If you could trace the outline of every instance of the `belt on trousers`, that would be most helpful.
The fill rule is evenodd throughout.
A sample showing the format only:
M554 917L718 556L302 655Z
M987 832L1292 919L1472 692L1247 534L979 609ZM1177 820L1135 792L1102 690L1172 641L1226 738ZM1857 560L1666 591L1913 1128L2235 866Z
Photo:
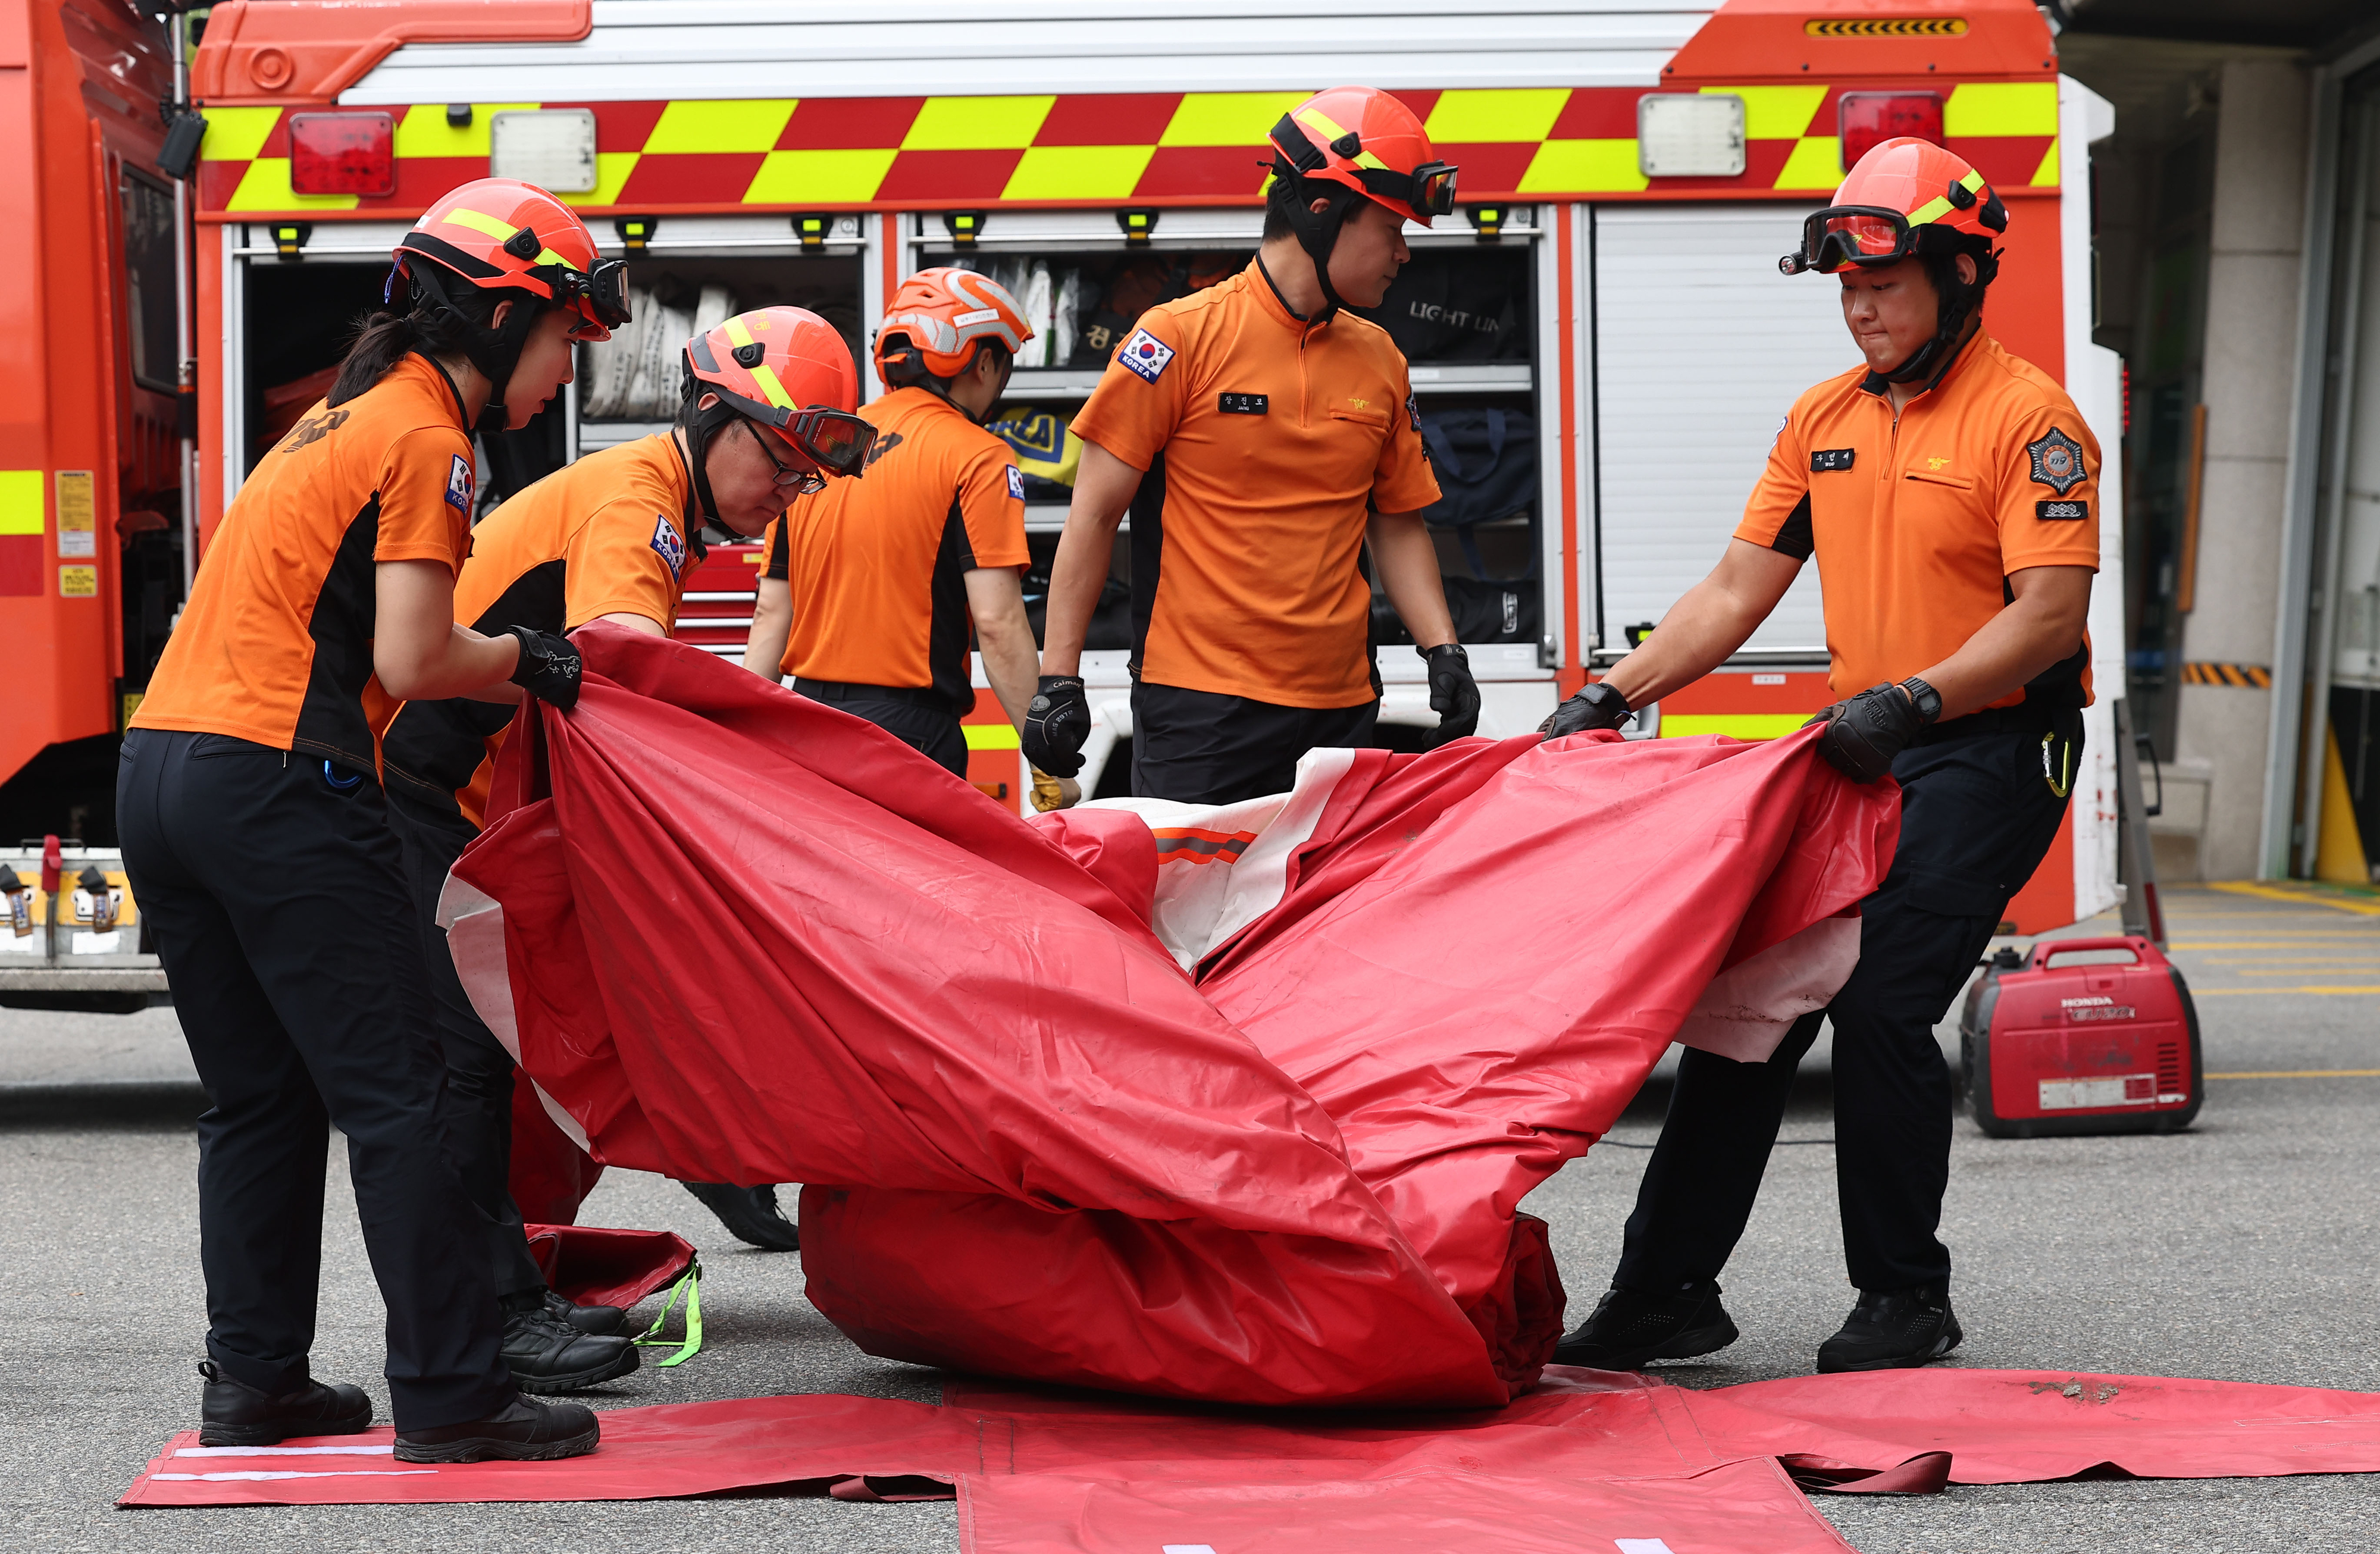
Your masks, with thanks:
M1998 734L2020 733L2038 735L2055 732L2058 714L2070 710L2028 703L2013 707L1987 709L1926 727L1909 742L1912 748L1955 740Z
M934 690L918 687L896 687L848 683L826 682L796 677L793 686L796 691L814 699L830 702L852 700L883 700L945 713L952 713L949 698Z

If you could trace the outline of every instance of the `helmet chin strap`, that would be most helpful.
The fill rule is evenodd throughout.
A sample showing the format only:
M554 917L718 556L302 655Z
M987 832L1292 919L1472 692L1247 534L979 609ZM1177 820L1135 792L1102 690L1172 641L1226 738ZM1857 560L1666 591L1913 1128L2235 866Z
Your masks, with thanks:
M688 390L683 399L676 425L686 432L686 453L694 493L705 521L727 533L731 532L721 519L707 471L708 443L716 433L741 417L724 399L706 409L700 407L703 385L688 373Z
M1937 372L1965 340L1972 313L1979 305L1988 283L1998 274L1998 256L1988 251L1971 254L1978 268L1975 281L1945 287L1937 307L1937 328L1935 335L1894 370L1876 374L1885 382L1899 384L1925 381ZM1949 273L1955 276L1955 262Z
M505 401L506 393L529 335L545 310L545 302L525 292L516 292L508 298L514 304L504 323L492 330L470 322L453 303L433 265L423 264L412 269L417 298L425 295L440 313L452 318L463 337L462 351L468 360L490 382L490 395L473 429L480 434L507 430L510 412Z
M1345 305L1330 280L1330 261L1345 220L1365 196L1327 180L1307 181L1285 159L1277 157L1274 168L1275 185L1296 191L1283 202L1300 246L1311 261L1324 305L1304 322L1318 324L1326 322ZM1311 200L1318 197L1327 200L1326 209L1318 214L1310 210Z

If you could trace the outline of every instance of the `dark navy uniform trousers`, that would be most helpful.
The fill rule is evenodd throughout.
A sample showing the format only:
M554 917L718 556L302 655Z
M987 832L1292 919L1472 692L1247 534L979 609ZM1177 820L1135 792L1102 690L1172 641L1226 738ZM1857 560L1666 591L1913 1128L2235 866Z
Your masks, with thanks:
M229 1378L273 1395L305 1385L315 1326L329 1128L345 1135L363 1238L386 1308L387 1379L399 1431L480 1419L505 1407L515 1391L500 1353L500 1316L473 1215L461 1193L445 1128L444 1066L431 1014L413 908L380 789L369 776L226 735L135 728L122 741L116 813L127 870L174 991L176 1010L210 1105L198 1123L200 1250L209 1309L208 1354Z
M1903 752L1892 771L1903 792L1900 842L1885 883L1862 904L1861 960L1823 1016L1832 1021L1838 1189L1849 1278L1861 1290L1897 1290L1948 1280L1951 1257L1937 1236L1952 1131L1953 1083L1933 1031L1973 971L2010 900L2046 854L2068 804L2064 794L2082 754L2080 713L2016 709L1977 714L1927 730L1931 742ZM1717 1278L1747 1224L1799 1062L1816 1038L1821 1014L1800 1019L1768 1062L1747 1064L1691 1049L1683 1050L1669 1111L1626 1229L1614 1286L1656 1294Z

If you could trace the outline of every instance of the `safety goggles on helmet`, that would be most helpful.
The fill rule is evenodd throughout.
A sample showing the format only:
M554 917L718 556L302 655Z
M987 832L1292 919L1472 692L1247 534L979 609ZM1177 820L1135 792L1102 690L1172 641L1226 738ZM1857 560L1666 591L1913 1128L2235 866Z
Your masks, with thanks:
M1779 271L1789 275L1813 271L1831 274L1847 264L1884 265L1911 256L1918 251L1919 234L1903 212L1878 206L1832 206L1815 212L1805 219L1800 249L1779 259Z
M1349 170L1367 193L1409 210L1415 219L1426 225L1435 216L1451 214L1456 202L1458 166L1440 161L1429 161L1403 173L1383 166L1357 165ZM1284 115L1269 136L1276 150L1301 175L1312 175L1330 165L1330 156L1316 145L1293 115ZM1363 155L1361 137L1351 131L1331 141L1329 150L1350 162Z
M859 416L830 408L813 407L792 412L783 419L767 422L799 454L812 462L818 470L845 477L859 475L864 468L876 435L876 428Z
M621 260L598 259L589 273L552 265L547 278L558 302L582 316L592 329L574 331L574 338L605 339L611 331L630 322L626 261Z

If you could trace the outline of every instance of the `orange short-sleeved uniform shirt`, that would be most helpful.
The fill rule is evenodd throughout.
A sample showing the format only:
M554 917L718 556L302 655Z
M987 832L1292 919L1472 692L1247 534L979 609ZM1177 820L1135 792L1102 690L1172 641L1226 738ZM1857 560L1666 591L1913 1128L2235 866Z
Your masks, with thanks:
M1345 312L1317 325L1293 316L1256 261L1235 277L1143 314L1071 429L1146 474L1130 513L1135 673L1149 683L1315 710L1355 706L1375 698L1367 635L1370 589L1358 566L1369 513L1417 511L1441 495L1422 446L1404 358L1383 329Z
M765 537L766 577L788 582L793 615L783 672L815 681L932 690L960 717L975 705L968 660L973 621L963 579L969 570L1028 565L1022 475L1007 444L932 391L915 386L895 389L859 412L878 430L868 466L860 478L832 480L821 491L795 500Z
M1820 574L1832 689L1839 698L1911 676L1950 656L2010 601L2007 576L2035 566L2099 566L2098 445L2070 399L2052 379L1978 331L1937 382L1894 414L1883 380L1860 368L1805 391L1789 413L1734 537L1804 559L1815 554ZM2090 698L2088 643L2036 684L2079 684L2083 705ZM2026 698L2022 688L1992 705L2012 706Z
M667 631L673 628L690 562L688 540L691 478L672 437L662 433L598 451L533 484L499 505L478 527L456 588L455 618L485 636L516 625L559 634L607 614L638 614ZM405 703L385 724L381 744L386 782L392 790L481 822L490 776L514 712L510 706L455 698Z
M377 563L421 560L459 569L469 548L469 517L477 484L461 395L441 368L422 356L410 354L365 393L334 408L321 401L256 466L227 509L203 557L190 597L130 726L213 733L335 760L360 772L375 769L372 710L386 704L372 670Z

